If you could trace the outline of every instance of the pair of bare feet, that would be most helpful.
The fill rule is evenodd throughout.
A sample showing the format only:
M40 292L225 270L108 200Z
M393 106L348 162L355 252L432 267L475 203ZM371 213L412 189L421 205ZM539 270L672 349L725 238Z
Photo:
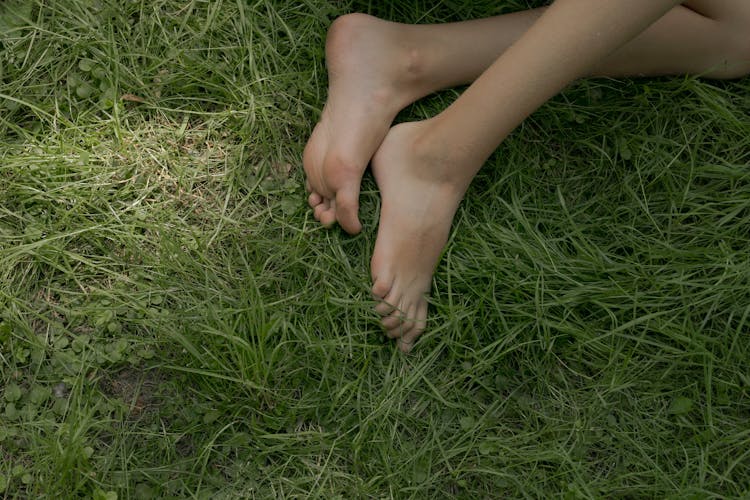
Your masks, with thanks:
M455 211L471 179L498 144L528 115L577 78L593 75L607 76L700 74L714 78L735 78L750 74L747 28L750 12L746 0L687 0L634 0L627 2L570 1L558 0L547 7L465 22L436 25L403 25L360 14L345 15L331 26L326 43L330 90L322 115L305 149L303 161L314 215L324 226L337 222L352 235L362 229L357 215L360 180L369 163L382 195L380 223L371 265L376 308L389 337L397 339L400 348L407 352L424 328L432 274L446 240ZM439 88L474 82L450 107L427 121L390 125L401 108Z
M371 262L372 293L377 301L375 309L389 338L396 339L399 349L407 353L424 329L427 315L427 300L433 272L447 239L452 219L467 186L454 177L450 152L441 153L441 145L431 143L429 136L430 120L390 126L396 114L407 105L429 92L419 77L419 55L399 42L399 25L361 14L351 14L338 19L330 28L326 44L326 53L329 76L329 93L322 115L305 148L303 162L310 194L308 200L316 219L325 225L339 224L352 235L362 230L357 214L360 180L369 163L382 197L378 234Z

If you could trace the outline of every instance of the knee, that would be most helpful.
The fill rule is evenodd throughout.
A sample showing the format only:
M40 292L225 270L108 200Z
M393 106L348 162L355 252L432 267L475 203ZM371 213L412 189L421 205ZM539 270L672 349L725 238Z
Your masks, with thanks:
M730 45L729 56L728 60L730 68L734 73L735 78L746 76L750 74L750 5L743 1L733 17L723 20L723 23L728 34L729 32Z
M750 21L748 21L745 29L741 31L735 30L732 34L729 40L726 61L726 70L727 74L726 78L739 78L750 75Z
M748 19L742 31L738 34L737 49L739 59L744 62L745 74L750 73L750 19Z
M741 78L750 74L750 3L745 3L746 0L740 0L732 4L727 1L727 5L733 5L733 8L725 12L711 12L702 14L709 18L715 25L715 35L712 40L706 40L706 43L715 43L714 48L718 57L719 64L715 67L710 76L723 79ZM699 13L708 9L697 9Z
M704 75L709 78L724 79L735 79L750 75L750 29L741 30L737 29L737 23L723 22L723 26L712 41L711 51L714 62ZM750 27L750 22L746 25Z

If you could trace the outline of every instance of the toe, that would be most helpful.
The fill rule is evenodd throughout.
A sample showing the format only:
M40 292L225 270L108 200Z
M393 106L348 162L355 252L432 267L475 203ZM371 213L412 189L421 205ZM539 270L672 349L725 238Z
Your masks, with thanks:
M400 338L398 340L398 346L402 351L406 353L410 352L416 342L417 338L423 333L425 320L414 320L412 328L407 332Z
M320 221L323 213L330 210L330 206L326 200L322 200L322 201L313 207L313 213L316 220Z
M402 324L407 311L402 302L402 298L401 294L397 288L393 288L388 295L384 297L383 302L390 305L390 310L387 314L383 314L384 317L381 319L381 323L389 338L395 338L403 333ZM385 312L385 306L380 309Z
M320 221L320 215L322 212L322 210L320 210L314 209L313 212L314 218L318 221Z
M411 322L412 327L396 340L397 346L403 353L409 353L413 348L418 337L421 333L421 331L418 331L415 322Z
M330 208L329 209L321 212L319 220L322 225L326 227L332 226L336 221L336 213L334 209Z
M391 304L383 300L375 306L375 312L381 316L388 316L394 311L395 307Z
M398 338L396 342L398 349L402 352L406 354L410 353L412 350L414 345L414 341L405 335L402 337Z
M393 320L388 322L388 331L386 334L389 338L396 339L401 339L410 334L415 325L413 317L416 311L416 307L411 307L407 312L403 313L399 311L386 318L386 319L393 318ZM385 320L384 321L384 327L385 326Z
M412 327L399 338L397 343L399 348L402 352L407 353L411 351L418 337L424 332L426 324L427 309L427 305L426 301L421 301L419 305L415 309L414 315L411 319Z
M387 316L380 321L382 325L386 331L386 335L391 339L400 337L404 331L402 325L404 321L402 313L398 310L394 310L389 316Z
M308 203L311 208L314 208L323 202L323 197L319 194L316 192L310 192L310 194L308 197Z
M421 334L426 329L428 310L428 302L424 299L420 301L420 302L417 308L415 319L415 326L414 328L417 336Z
M393 278L386 275L381 276L374 276L373 281L373 286L371 292L373 297L377 300L387 301L386 298L390 293L393 285Z
M362 228L361 224L358 218L359 200L359 183L357 182L337 191L335 200L336 208L336 216L339 223L344 230L350 234L356 234L360 232Z
M425 331L427 311L427 302L421 299L418 304L410 308L408 314L399 316L393 315L388 317L394 319L388 321L389 326L394 326L386 332L387 337L396 340L397 346L403 353L410 353L418 337ZM396 319L400 320L397 323Z
M371 293L373 298L377 303L374 308L375 311L379 316L384 317L391 315L397 307L393 304L397 304L400 299L399 294L395 292L391 293L393 288L391 279L387 279L375 278Z
M421 332L417 328L417 322L412 319L405 319L401 328L398 328L399 334L395 336L397 346L403 353L408 353L412 350L417 338Z

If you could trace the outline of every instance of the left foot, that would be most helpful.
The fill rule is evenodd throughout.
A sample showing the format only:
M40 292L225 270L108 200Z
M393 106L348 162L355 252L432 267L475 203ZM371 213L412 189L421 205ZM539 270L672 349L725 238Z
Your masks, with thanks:
M364 14L349 14L336 20L329 31L326 43L326 59L329 76L328 98L321 116L305 148L303 162L310 194L308 201L314 212L315 218L327 226L337 221L350 234L358 233L361 228L357 213L360 182L368 163L388 131L393 119L401 109L424 93L417 80L417 55L409 46L406 35L410 28L405 25L384 21Z
M404 352L410 352L416 339L424 331L427 314L427 301L433 273L448 237L452 219L467 187L464 183L457 179L451 163L439 155L439 147L427 149L427 155L420 154L419 138L428 121L398 124L391 129L372 160L372 168L382 199L379 229L371 264L373 283L372 293L379 302L375 310L383 317L382 322L389 338L397 339L398 347Z

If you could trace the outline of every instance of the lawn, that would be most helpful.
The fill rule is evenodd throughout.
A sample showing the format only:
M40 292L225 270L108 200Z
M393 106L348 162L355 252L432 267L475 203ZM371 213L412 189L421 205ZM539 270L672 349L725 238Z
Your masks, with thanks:
M434 276L428 331L407 357L383 336L370 297L369 261L376 236L379 194L368 172L361 199L364 231L355 237L319 227L306 205L300 154L325 101L324 39L329 23L344 12L365 11L403 22L440 22L492 15L525 7L526 1L369 2L174 0L7 0L0 4L0 498L53 498L467 498L729 498L750 495L750 79L722 83L693 77L579 81L537 111L503 143L476 178L458 211L449 242ZM460 89L441 92L404 110L399 121L431 117L455 98Z

